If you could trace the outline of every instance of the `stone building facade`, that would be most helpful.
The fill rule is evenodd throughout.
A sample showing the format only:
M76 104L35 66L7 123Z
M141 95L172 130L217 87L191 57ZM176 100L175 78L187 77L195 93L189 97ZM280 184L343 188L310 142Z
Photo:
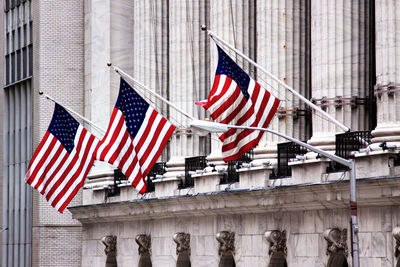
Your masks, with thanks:
M400 23L396 16L400 9L396 1L371 0L355 1L302 0L284 1L205 0L187 1L179 0L157 1L120 0L6 1L19 8L29 2L31 24L32 73L21 82L29 82L27 113L32 119L25 144L27 157L37 145L47 126L51 115L52 103L37 94L41 90L82 114L101 127L106 127L118 93L119 75L105 64L109 61L195 117L202 119L208 115L193 103L206 98L212 84L217 60L215 44L200 28L202 24L247 55L354 131L372 131L371 145L352 152L356 167L360 250L360 266L397 266L399 253L400 199L399 80L398 66L400 41L396 30ZM64 214L57 214L37 192L23 189L23 165L18 165L19 172L14 172L15 162L9 159L17 137L10 108L2 113L2 206L3 266L12 266L20 255L25 255L32 266L101 266L117 264L121 266L145 266L151 261L154 266L184 266L189 258L192 266L216 266L234 261L237 266L271 266L284 260L290 266L334 266L334 262L345 260L352 265L351 234L349 219L349 173L314 153L306 151L285 159L290 172L279 176L282 155L278 145L286 140L266 134L246 163L238 163L234 169L222 160L220 143L215 135L199 136L188 127L189 121L174 110L152 98L158 109L178 127L159 161L166 163L166 172L151 177L156 189L142 196L124 181L117 180L112 166L96 162L83 189ZM241 67L283 101L269 128L335 153L338 142L334 135L344 133L340 128L326 121L265 74L227 49ZM23 242L17 229L9 233L10 226L25 221L32 223L27 232L29 247L18 250L9 248ZM15 194L11 194L10 181L20 176L19 184L28 208L14 204ZM5 88L0 95L7 108L11 106L10 89L16 86L3 79ZM195 162L206 161L206 166L188 171L188 158L198 157ZM14 52L3 46L5 65ZM4 11L2 24L15 18ZM2 36L18 31L19 26L11 27ZM101 137L101 133L86 125L96 135ZM17 60L7 64L17 66Z

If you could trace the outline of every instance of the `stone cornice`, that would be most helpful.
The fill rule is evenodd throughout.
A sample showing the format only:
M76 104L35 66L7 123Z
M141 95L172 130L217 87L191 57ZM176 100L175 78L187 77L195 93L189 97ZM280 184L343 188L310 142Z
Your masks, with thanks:
M74 218L85 224L105 222L127 221L157 219L186 216L197 216L231 214L243 214L284 211L326 209L347 208L349 200L349 185L348 180L339 181L302 184L290 186L269 187L246 189L232 189L228 191L211 192L194 195L164 197L148 199L139 199L127 201L110 203L78 206L69 208ZM400 205L400 175L388 177L377 177L357 180L357 197L359 207L366 206Z

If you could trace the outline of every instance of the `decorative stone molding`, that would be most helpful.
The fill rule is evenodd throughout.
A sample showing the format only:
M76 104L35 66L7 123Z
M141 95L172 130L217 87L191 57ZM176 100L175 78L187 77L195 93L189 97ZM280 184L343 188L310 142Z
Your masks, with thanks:
M74 218L85 224L109 222L116 222L142 220L150 220L172 218L179 216L202 216L211 210L219 215L232 214L247 214L262 213L266 210L273 212L280 211L283 207L287 211L297 211L305 206L309 209L327 209L325 207L348 208L345 196L349 196L349 186L347 180L340 183L335 182L324 182L286 186L279 186L264 188L255 188L216 192L212 193L201 193L191 196L179 196L150 199L140 199L103 204L85 205L68 208ZM389 176L366 179L357 179L357 186L359 190L358 201L365 207L376 205L377 201L382 205L394 205L395 201L400 195L399 187L400 181L396 176ZM362 170L357 170L359 174Z
M190 234L181 232L174 234L173 239L176 244L177 244L176 253L178 255L177 262L177 267L189 267L191 266L190 257Z
M272 253L282 252L286 255L287 254L286 237L286 230L281 230L283 231L277 230L273 230L271 231L267 231L265 234L267 241L270 242L269 255L274 254Z
M270 244L269 251L270 258L269 267L282 267L287 266L286 257L287 253L286 238L286 230L271 230L273 231L269 231L265 232L265 236L267 240Z
M400 267L400 227L395 227L392 232L394 237L396 241L395 248L395 257L397 258L397 262L396 267Z
M117 237L113 235L107 235L109 236L104 236L101 240L104 245L105 245L105 249L104 249L106 256L106 262L105 266L108 267L117 267Z
M152 266L151 257L151 236L149 235L144 234L140 234L136 236L135 240L138 245L139 245L138 252L140 256L138 267L150 267Z
M219 231L221 232L217 233L216 238L219 243L219 248L218 253L220 256L220 260L219 267L232 267L236 266L235 261L233 256L235 253L235 244L234 246L235 238L235 234L234 232L226 231Z
M174 234L173 239L176 244L177 244L176 253L178 255L183 252L188 252L190 256L190 234L181 232L178 233Z
M328 241L327 254L329 257L327 267L347 266L347 261L346 257L348 256L347 237L347 229L345 228L341 230L338 228L327 229L324 233L324 238Z

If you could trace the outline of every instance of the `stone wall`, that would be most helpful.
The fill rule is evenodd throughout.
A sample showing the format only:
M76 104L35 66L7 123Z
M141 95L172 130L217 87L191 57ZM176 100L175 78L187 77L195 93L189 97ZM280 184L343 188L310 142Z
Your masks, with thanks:
M39 95L38 91L43 91L77 112L83 113L84 87L84 30L83 1L70 0L58 2L42 0L32 2L33 30L33 67L33 147L36 148L48 127L54 108L54 103ZM33 211L32 266L79 266L81 257L80 252L81 246L80 242L81 230L79 222L71 218L71 214L67 211L61 214L55 210L37 190L33 190ZM81 192L78 193L70 205L78 205L82 202ZM57 255L61 252L68 253L68 257L62 257L49 259L49 255Z
M322 266L327 263L328 257L326 253L328 244L323 237L324 231L331 228L348 229L347 248L351 251L348 205L349 197L349 186L347 182L332 182L309 185L267 187L250 190L232 190L210 193L199 193L194 196L181 196L132 200L103 204L87 205L69 208L75 218L82 222L84 230L82 245L83 249L82 266L99 266L106 261L100 240L104 235L117 235L118 266L127 266L136 265L139 259L135 237L139 234L151 235L152 241L152 258L153 266L174 266L177 259L173 235L178 232L190 233L191 259L193 266L217 266L219 260L216 234L221 231L230 231L235 233L235 259L238 266L267 266L269 259L269 244L265 237L265 232L273 230L286 230L287 246L287 263L292 266ZM358 181L360 266L392 266L395 261L394 252L395 243L391 231L400 224L400 210L397 204L400 195L399 180L393 177L389 179L367 179ZM346 260L351 263L351 253Z

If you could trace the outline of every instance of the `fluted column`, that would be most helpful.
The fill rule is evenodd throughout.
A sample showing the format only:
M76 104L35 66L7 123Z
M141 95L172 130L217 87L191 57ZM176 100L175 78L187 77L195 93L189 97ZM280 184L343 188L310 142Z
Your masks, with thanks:
M256 54L256 44L255 40L256 34L256 4L252 1L238 0L226 1L210 0L210 22L208 28L226 41L231 44L251 58L255 58ZM214 133L211 143L211 153L208 157L209 162L217 164L223 164L221 151L222 143ZM212 41L210 45L211 49L211 72L211 82L214 80L214 76L218 61L218 56L216 47L214 42ZM237 59L238 65L242 67L250 76L254 77L255 73L254 68L240 57L235 55L234 53L230 53L230 55L233 59ZM207 92L207 96L211 88L211 83L210 83Z
M368 111L371 110L366 104L370 95L369 90L371 86L370 52L370 43L371 39L370 28L370 0L356 1L341 0L337 1L323 0L311 0L311 38L312 54L311 58L312 68L312 96L315 102L333 117L353 130L361 130L368 129L371 117ZM313 135L309 143L327 150L334 150L335 134L343 131L336 125L324 119L313 111Z
M205 113L203 109L195 105L194 102L205 99L210 84L209 77L209 40L205 32L201 32L200 25L208 23L209 1L197 1L169 0L169 58L170 62L169 67L169 95L172 102L186 112L192 115L196 118L204 118ZM170 109L170 117L172 121L178 128L171 139L171 159L167 162L168 170L167 176L172 176L176 175L184 170L184 158L190 156L206 155L209 151L209 138L200 136L192 132L188 127L190 120L176 110Z
M400 103L399 99L400 95L400 40L400 19L398 15L400 11L400 2L394 0L390 1L376 0L375 3L376 29L376 82L375 91L377 99L377 126L372 133L374 137L373 140L374 143L379 143L384 141L393 142L393 144L400 145Z
M110 95L110 70L106 63L111 59L110 56L110 1L106 0L92 0L85 2L85 8L84 12L85 18L85 36L84 40L85 52L85 70L84 74L85 86L85 104L85 116L93 121L97 125L106 130L111 115L111 111L113 104ZM111 172L113 167L107 163L96 161L95 167L91 169L91 174ZM100 138L105 134L96 129L91 128L88 124L88 128L94 134Z
M130 32L129 37L124 38L121 33L119 39L116 35L115 42L125 40L128 44L129 48L125 49L125 53L117 54L115 56L122 60L126 66L127 72L140 82L164 97L169 99L168 70L168 1L158 1L154 0L146 1L134 0L130 11L131 17L127 18L132 20L132 23L126 22L126 26ZM160 101L148 93L144 94L149 98L159 112L168 118L168 107ZM159 161L166 161L168 158L168 145L160 156ZM124 14L126 11L120 9L120 14Z
M257 5L257 62L266 69L306 97L310 97L311 78L310 73L310 28L311 24L310 9L310 0L280 1L266 1L258 0ZM311 123L309 118L304 115L311 115L305 112L306 105L287 90L261 71L257 71L257 81L282 101L279 110L270 124L269 129L277 131L301 140L307 140L310 136ZM255 154L255 158L259 161L267 159L274 162L276 154L276 143L287 141L274 135L266 134L254 150ZM257 164L257 160L253 162Z

